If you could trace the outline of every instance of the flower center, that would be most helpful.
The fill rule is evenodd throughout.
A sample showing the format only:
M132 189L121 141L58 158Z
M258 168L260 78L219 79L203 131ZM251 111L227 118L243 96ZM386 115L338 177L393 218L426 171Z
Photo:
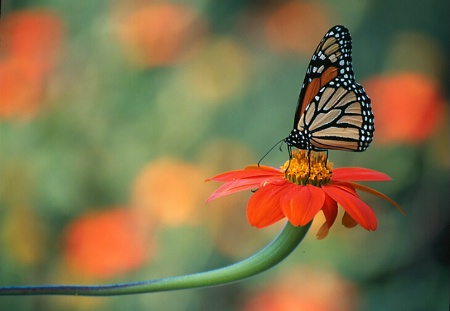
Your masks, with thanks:
M284 163L280 170L284 172L284 177L291 182L300 185L304 185L309 184L320 187L320 186L329 182L332 174L332 163L327 161L326 153L320 152L316 153L313 151L308 151L295 149L292 153L292 158Z

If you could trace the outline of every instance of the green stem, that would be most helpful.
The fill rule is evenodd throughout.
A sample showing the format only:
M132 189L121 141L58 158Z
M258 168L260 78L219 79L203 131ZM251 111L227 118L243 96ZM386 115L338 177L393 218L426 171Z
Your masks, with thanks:
M48 285L26 286L0 286L0 295L73 295L96 296L120 295L168 291L211 286L224 284L237 281L255 275L268 269L276 265L289 255L300 243L310 228L311 222L305 226L301 227L294 227L288 221L284 228L281 232L272 242L259 252L244 260L234 264L218 269L194 274L128 283L93 286L71 285Z

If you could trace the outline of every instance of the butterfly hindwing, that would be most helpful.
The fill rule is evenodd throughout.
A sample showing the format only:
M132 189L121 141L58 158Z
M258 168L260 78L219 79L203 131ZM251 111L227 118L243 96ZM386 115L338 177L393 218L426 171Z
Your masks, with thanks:
M371 108L370 100L366 94L362 86L355 82L343 78L339 78L329 82L329 84L322 88L310 103L301 117L298 124L298 130L301 132L306 130L309 134L309 140L313 149L333 149L357 151L363 151L368 147L373 138L374 126L374 120Z

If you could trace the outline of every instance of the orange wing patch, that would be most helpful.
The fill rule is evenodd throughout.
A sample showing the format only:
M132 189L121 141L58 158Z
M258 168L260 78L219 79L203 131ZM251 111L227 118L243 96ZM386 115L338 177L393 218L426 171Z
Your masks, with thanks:
M332 66L326 69L321 76L312 80L308 85L306 89L304 97L302 103L301 109L298 113L302 116L308 104L310 104L312 100L318 93L321 88L329 82L338 76L337 68Z

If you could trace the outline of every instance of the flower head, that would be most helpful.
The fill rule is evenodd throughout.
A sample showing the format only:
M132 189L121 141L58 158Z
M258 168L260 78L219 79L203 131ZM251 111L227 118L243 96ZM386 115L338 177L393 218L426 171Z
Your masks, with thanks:
M73 221L66 227L63 242L64 249L63 256L64 261L72 271L81 276L105 278L113 277L117 275L135 270L143 266L147 260L149 260L152 254L153 241L149 238L143 238L151 236L147 231L149 229L140 226L138 220L131 210L123 207L115 207L110 209L101 211L89 211Z
M128 7L122 13L120 5L118 13L119 21L116 23L121 26L117 30L118 39L122 44L131 60L137 65L141 67L154 67L171 65L186 58L197 52L198 48L202 43L202 39L206 31L206 25L197 12L188 5L180 4L173 4L166 2L151 2L147 4Z
M268 226L286 217L295 226L303 226L309 223L319 211L323 212L326 220L316 235L320 239L326 237L337 216L338 204L342 206L345 211L342 221L343 225L350 228L358 224L367 230L376 230L377 226L376 216L370 207L358 196L355 189L364 191L385 199L403 212L399 205L383 194L371 188L355 183L355 181L387 181L391 179L386 174L365 168L340 168L332 169L332 164L328 161L323 153L308 152L301 150L294 150L291 160L287 161L280 169L264 166L251 165L243 169L220 174L210 179L216 181L225 182L208 198L207 202L222 196L245 190L257 190L249 200L247 210L247 216L251 225L260 228Z
M423 74L411 72L402 72L384 76L375 76L368 80L364 84L365 88L371 96L372 101L378 103L372 107L377 118L377 142L382 144L404 142L402 143L416 144L424 142L437 132L444 119L446 106L445 100L437 82ZM404 118L405 111L408 111L408 117ZM393 123L392 120L398 120ZM426 118L422 117L426 114Z

